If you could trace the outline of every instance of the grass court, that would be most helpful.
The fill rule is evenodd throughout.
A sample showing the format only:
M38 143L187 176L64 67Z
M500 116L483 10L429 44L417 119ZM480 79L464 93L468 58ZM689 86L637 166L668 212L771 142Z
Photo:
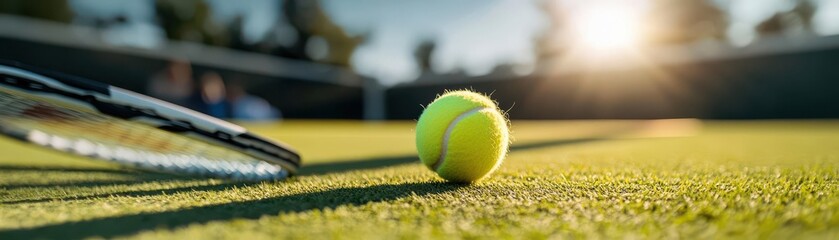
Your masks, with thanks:
M297 238L390 239L484 238L543 239L566 238L640 238L839 239L839 121L702 121L681 119L648 121L512 121L512 149L501 168L489 178L471 185L445 183L418 161L414 144L414 122L293 121L244 125L256 133L288 143L299 150L305 163L299 174L285 181L254 183L183 177L135 170L49 151L3 138L0 143L0 239L49 238L207 239L212 238L259 239Z

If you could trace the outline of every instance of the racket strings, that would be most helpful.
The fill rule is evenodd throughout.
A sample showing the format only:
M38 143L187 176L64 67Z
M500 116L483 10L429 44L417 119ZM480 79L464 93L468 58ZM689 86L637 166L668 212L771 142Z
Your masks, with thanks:
M101 114L94 110L55 101L26 93L6 89L0 92L0 123L4 132L12 131L22 139L40 145L63 151L151 170L201 175L215 177L254 180L284 179L289 173L280 166L262 161L243 153L217 146L202 140L197 136L188 136L169 132L141 122L125 120Z

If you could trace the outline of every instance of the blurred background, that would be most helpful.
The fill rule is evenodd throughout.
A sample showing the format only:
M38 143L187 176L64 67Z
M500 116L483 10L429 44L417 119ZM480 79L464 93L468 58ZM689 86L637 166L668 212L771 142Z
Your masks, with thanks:
M417 119L424 105L446 89L471 89L492 95L513 119L690 118L725 119L798 118L839 118L839 0L424 0L420 1L344 0L5 0L0 2L0 57L93 79L153 96L223 118L246 120L274 120L286 118Z

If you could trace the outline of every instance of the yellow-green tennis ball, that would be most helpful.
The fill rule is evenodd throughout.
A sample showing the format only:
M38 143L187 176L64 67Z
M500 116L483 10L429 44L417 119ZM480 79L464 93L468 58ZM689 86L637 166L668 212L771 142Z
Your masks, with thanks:
M469 91L452 91L441 95L425 108L417 123L416 134L416 143L419 156L422 162L441 177L453 182L474 182L487 176L498 168L507 154L509 142L509 132L507 120L492 100L481 94Z

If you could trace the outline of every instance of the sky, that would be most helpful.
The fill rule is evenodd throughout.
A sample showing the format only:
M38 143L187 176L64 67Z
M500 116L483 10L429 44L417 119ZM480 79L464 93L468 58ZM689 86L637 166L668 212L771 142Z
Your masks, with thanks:
M441 73L463 70L470 75L480 75L488 73L498 64L529 66L534 62L533 41L547 26L547 17L538 9L538 0L426 0L404 1L380 0L321 0L326 12L351 35L370 35L368 41L358 48L352 58L352 67L359 73L379 79L386 86L414 80L420 73L413 54L417 44L424 40L431 40L438 44L432 59L432 70ZM108 42L119 45L153 48L165 42L165 35L154 23L154 0L113 1L109 0L70 0L71 7L77 14L76 22L84 22L96 16L113 16L121 13L129 18L128 24L106 29L104 36ZM279 9L280 0L207 0L213 7L213 18L220 23L228 22L241 13L244 17L245 40L256 41L270 33L275 21L285 21ZM754 26L776 12L791 9L793 0L712 0L718 5L728 11L732 24L728 32L730 42L736 45L746 45L755 39ZM814 19L814 29L819 35L830 35L839 34L839 0L813 0L819 7ZM584 4L595 0L560 0L564 5L571 6Z
M791 0L714 0L722 9L727 9L731 18L731 24L728 32L728 36L731 43L742 46L747 44L754 40L755 36L754 27L761 22L779 11L786 11L792 9L795 1ZM817 34L824 35L832 35L839 34L839 1L833 0L812 0L818 7L816 14L813 18L814 29Z
M438 72L451 72L461 67L467 74L476 75L485 74L491 71L495 65L503 63L524 64L532 64L534 57L532 52L533 40L546 27L545 16L532 1L510 0L497 0L479 1L457 0L395 1L377 0L353 1L327 0L324 5L336 22L340 23L351 33L372 32L371 39L357 50L359 52L352 58L358 72L379 77L383 83L389 84L410 80L420 74L414 59L413 52L417 44L426 39L436 42L437 47L432 56L432 70Z

